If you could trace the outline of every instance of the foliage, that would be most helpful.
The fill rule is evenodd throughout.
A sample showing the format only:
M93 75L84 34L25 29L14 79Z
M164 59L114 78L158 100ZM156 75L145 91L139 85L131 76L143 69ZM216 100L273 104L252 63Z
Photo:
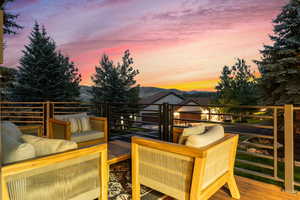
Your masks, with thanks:
M18 24L17 23L16 21L19 16L19 15L11 13L6 10L6 7L7 3L15 1L13 0L4 0L2 4L1 5L1 10L5 11L4 12L4 16L3 27L4 34L10 35L14 35L17 34L17 30L19 30L23 28L23 27Z
M79 95L79 84L81 80L81 76L78 71L73 62L70 61L69 58L61 54L61 52L57 52L55 42L48 36L44 27L41 30L38 24L36 22L29 38L30 42L23 51L23 55L19 62L20 64L16 79L16 82L12 90L13 99L21 101L68 101L76 99Z
M260 51L261 55L261 60L255 62L258 64L261 77L259 80L259 87L261 91L261 102L267 105L295 104L300 103L300 78L299 80L300 72L300 0L291 0L287 5L283 7L281 13L273 20L274 26L274 34L269 37L273 41L273 45L264 45L264 49Z
M129 50L126 50L122 59L122 63L118 63L115 65L112 60L110 60L108 56L104 54L100 61L100 66L95 66L96 73L92 76L92 80L94 83L91 93L93 97L93 102L98 103L110 102L111 103L136 104L139 100L138 96L139 92L139 85L136 84L135 76L140 72L134 69L133 64L133 60L130 56Z
M217 103L223 105L255 105L257 101L256 91L256 83L254 73L250 70L250 66L246 64L245 60L241 59L237 59L236 63L232 67L224 66L221 74L219 83L216 87L217 93Z
M16 70L12 68L8 68L6 67L0 66L0 99L1 101L8 100L8 88L10 88L11 87L13 82L15 79Z
M139 100L139 85L136 84L135 76L140 72L134 69L133 64L134 63L129 51L130 50L126 50L122 59L122 63L118 63L115 65L112 60L110 60L108 56L104 54L100 61L100 66L95 66L96 73L92 77L94 84L91 91L92 97L92 101L97 104L98 103L114 103L113 109L111 107L112 112L120 113L117 118L111 121L111 126L115 126L116 129L122 129L122 130L130 128L132 124L132 118L134 114L138 112L137 104Z

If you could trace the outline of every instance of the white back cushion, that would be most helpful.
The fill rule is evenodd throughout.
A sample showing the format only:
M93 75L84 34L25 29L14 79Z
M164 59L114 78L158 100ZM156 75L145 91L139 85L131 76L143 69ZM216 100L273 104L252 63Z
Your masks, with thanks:
M81 117L80 120L81 127L81 131L90 131L91 130L91 126L90 122L89 117L85 116L87 117Z
M88 118L87 113L77 113L79 114L61 115L55 115L54 118L58 120L66 121L70 122L71 128L71 133L74 133L83 131L90 130L90 124L89 120L86 122L85 118L89 119Z
M78 118L87 116L87 113L79 113L75 114L63 115L56 115L55 114L54 119L65 121L67 121L67 119L72 118Z
M192 135L188 137L185 144L188 146L192 147L199 148L206 146L224 137L224 130L223 126L217 125L213 126L207 127L208 130L203 134L199 135Z

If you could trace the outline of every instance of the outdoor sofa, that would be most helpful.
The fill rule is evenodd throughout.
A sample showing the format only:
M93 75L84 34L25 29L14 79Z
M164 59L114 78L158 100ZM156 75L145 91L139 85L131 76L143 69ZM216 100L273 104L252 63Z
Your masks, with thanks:
M101 143L106 143L108 140L107 122L107 118L101 117L93 117L89 116L85 113L77 113L79 114L59 115L55 115L53 119L50 119L50 138L59 139L63 139L73 141L77 143L79 147L93 145Z
M100 200L107 200L107 184L108 180L107 161L107 143L86 148L77 149L78 145L75 142L57 139L49 139L31 135L23 134L20 130L30 131L28 127L24 127L19 128L10 122L0 122L2 149L1 185L1 196L3 200L54 200L93 200L97 198ZM36 129L36 134L41 129L37 127L32 127Z

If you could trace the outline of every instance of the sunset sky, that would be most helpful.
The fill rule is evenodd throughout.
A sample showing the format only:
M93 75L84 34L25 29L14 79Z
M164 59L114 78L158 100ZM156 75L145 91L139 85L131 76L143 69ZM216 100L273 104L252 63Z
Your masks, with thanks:
M105 53L116 62L120 60L125 50L129 49L134 59L136 68L140 71L136 81L143 86L150 86L168 88L174 88L186 90L213 90L218 80L219 75L224 65L232 65L237 57L244 58L257 71L256 67L252 60L259 58L259 52L263 44L270 44L268 34L272 34L272 21L280 11L281 8L288 0L156 0L17 0L7 6L11 12L21 14L17 22L25 27L17 36L5 36L6 44L4 66L17 68L18 60L22 55L21 51L28 42L28 37L35 21L45 26L50 36L55 40L58 47L63 53L69 56L79 69L83 77L82 85L91 85L90 77L94 72L101 56Z

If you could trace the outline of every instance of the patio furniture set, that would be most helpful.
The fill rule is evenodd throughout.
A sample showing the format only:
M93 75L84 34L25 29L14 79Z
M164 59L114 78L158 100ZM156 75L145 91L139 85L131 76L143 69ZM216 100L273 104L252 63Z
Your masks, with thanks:
M4 165L1 169L2 195L2 200L33 200L46 199L68 200L98 199L107 200L109 165L132 158L132 200L140 199L140 184L144 185L175 199L189 199L202 200L210 197L224 185L227 184L233 198L239 199L240 195L234 177L233 171L238 139L238 135L225 134L223 127L218 125L207 127L203 125L184 129L174 128L173 133L173 143L138 137L132 137L132 144L121 141L114 141L108 142L107 133L107 122L105 118L97 117L90 117L84 114L57 116L50 120L51 131L48 138L42 136L40 127L36 126L28 127L18 127L7 121L0 122L2 145L2 160ZM35 135L29 134L34 130Z

